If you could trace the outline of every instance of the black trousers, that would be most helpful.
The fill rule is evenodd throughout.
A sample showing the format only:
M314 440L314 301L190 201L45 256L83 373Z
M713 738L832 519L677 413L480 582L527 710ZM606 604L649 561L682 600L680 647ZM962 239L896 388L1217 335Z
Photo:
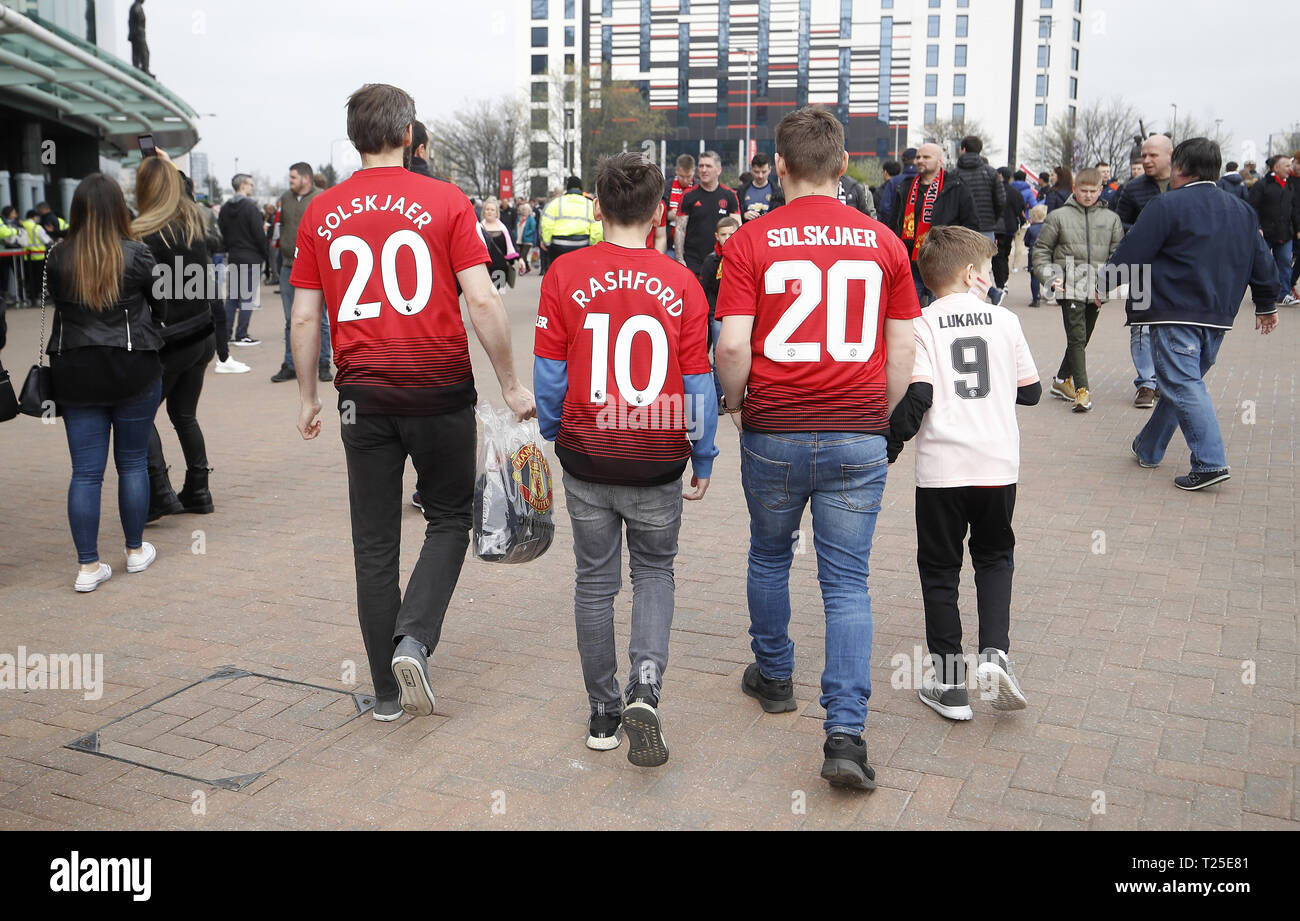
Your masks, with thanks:
M162 399L166 406L166 411L180 442L187 468L208 468L208 461L204 437L197 420L197 407L201 394L207 365L215 353L215 338L211 336L177 349L165 348L160 355L163 364ZM151 478L156 478L165 471L166 463L160 437L155 424L150 439L148 461Z
M376 695L390 699L398 696L399 688L391 670L391 658L402 636L411 636L432 651L438 644L447 608L457 583L469 541L475 473L476 425L472 409L468 407L448 415L419 417L359 414L340 425L347 464L359 619ZM427 524L423 546L403 597L399 583L401 525L404 508L403 473L408 456L414 465Z
M1005 289L1010 276L1010 258L1015 236L1002 233L996 233L995 238L997 249L992 261L992 267L994 286L1000 289Z
M1011 524L1015 503L1016 485L996 487L916 488L915 510L918 539L917 561L922 589L928 649L944 684L964 684L964 673L961 668L962 630L958 605L958 588L963 556L962 542L970 528L969 546L975 572L979 629L979 650L990 648L1009 651L1009 613L1012 587L1014 536Z

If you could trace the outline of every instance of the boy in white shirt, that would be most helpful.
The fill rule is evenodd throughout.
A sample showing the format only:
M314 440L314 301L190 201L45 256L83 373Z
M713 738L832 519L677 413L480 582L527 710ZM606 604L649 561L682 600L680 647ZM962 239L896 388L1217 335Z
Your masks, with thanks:
M994 245L980 234L957 225L933 228L917 260L924 285L937 296L915 321L916 363L908 393L892 413L889 458L895 461L905 441L916 435L916 485L917 559L925 611L927 642L935 676L927 675L919 694L922 701L948 719L971 720L958 600L963 541L969 528L979 619L978 684L997 711L1023 709L1027 703L1008 660L1014 534L1011 527L1019 465L1019 434L1014 405L1037 405L1042 393L1040 378L1017 317L1007 309L987 303Z

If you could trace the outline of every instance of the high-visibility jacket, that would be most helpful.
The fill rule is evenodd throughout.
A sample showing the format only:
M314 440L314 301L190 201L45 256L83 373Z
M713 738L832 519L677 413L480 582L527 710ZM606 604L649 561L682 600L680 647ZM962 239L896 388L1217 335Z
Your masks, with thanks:
M552 200L543 209L540 231L543 245L549 245L554 238L563 238L576 241L584 236L589 244L593 245L603 240L603 226L594 217L594 202L579 193L568 193Z
M45 252L50 241L48 235L35 219L25 219L20 223L27 235L29 252L26 258L30 261L43 261L45 257Z
M0 249L18 250L26 248L26 240L25 231L20 227L5 221L0 221Z

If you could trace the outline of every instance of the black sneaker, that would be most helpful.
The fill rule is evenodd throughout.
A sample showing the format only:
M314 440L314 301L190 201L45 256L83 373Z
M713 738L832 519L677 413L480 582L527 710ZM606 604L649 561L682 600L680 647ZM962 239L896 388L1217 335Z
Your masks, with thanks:
M598 751L607 751L615 749L620 745L621 739L619 732L621 721L620 714L600 713L592 712L589 718L586 746L590 749Z
M286 364L282 364L278 372L270 378L271 382L275 383L284 382L296 379L296 373L294 369Z
M413 506L423 512L424 508L421 499L420 493L418 492L413 493L411 501Z
M824 762L820 772L822 777L832 785L861 790L876 790L875 770L868 764L866 743L860 738L841 733L832 733L827 738L823 746Z
M321 365L318 370L318 380L321 382L330 382L334 380L334 376L329 365Z
M1229 469L1225 468L1220 470L1206 471L1192 471L1188 475L1175 478L1174 483L1177 488L1187 491L1196 491L1230 479Z
M742 678L742 691L747 695L757 699L765 712L770 713L792 712L798 708L793 691L792 679L776 680L765 678L756 662L748 666Z
M229 345L233 346L246 347L256 346L261 344L261 340L256 339L246 335L246 336L236 339L230 341Z
M629 740L628 761L633 764L642 767L654 767L664 765L670 758L657 710L658 700L649 684L636 684L630 701L624 709L621 717L623 729Z

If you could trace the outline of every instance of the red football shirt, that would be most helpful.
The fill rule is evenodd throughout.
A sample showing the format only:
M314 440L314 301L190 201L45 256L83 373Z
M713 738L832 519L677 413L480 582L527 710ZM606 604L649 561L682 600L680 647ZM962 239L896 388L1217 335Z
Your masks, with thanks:
M736 230L724 247L725 265L715 314L718 319L734 315L755 317L751 343L753 358L743 409L744 428L769 433L823 431L882 434L888 431L884 319L912 319L921 315L906 249L886 226L828 196L804 196Z
M569 474L591 482L646 486L663 484L681 477L689 456L683 375L708 374L707 335L708 304L697 279L683 265L651 249L631 249L606 242L570 253L553 263L543 280L535 333L535 355L567 363L568 383L556 445L557 456Z
M322 290L329 319L340 402L352 400L358 412L403 415L438 415L462 409L476 401L465 327L460 309L456 272L490 261L470 202L456 186L393 166L360 170L342 184L318 194L309 204L300 223L291 285Z

